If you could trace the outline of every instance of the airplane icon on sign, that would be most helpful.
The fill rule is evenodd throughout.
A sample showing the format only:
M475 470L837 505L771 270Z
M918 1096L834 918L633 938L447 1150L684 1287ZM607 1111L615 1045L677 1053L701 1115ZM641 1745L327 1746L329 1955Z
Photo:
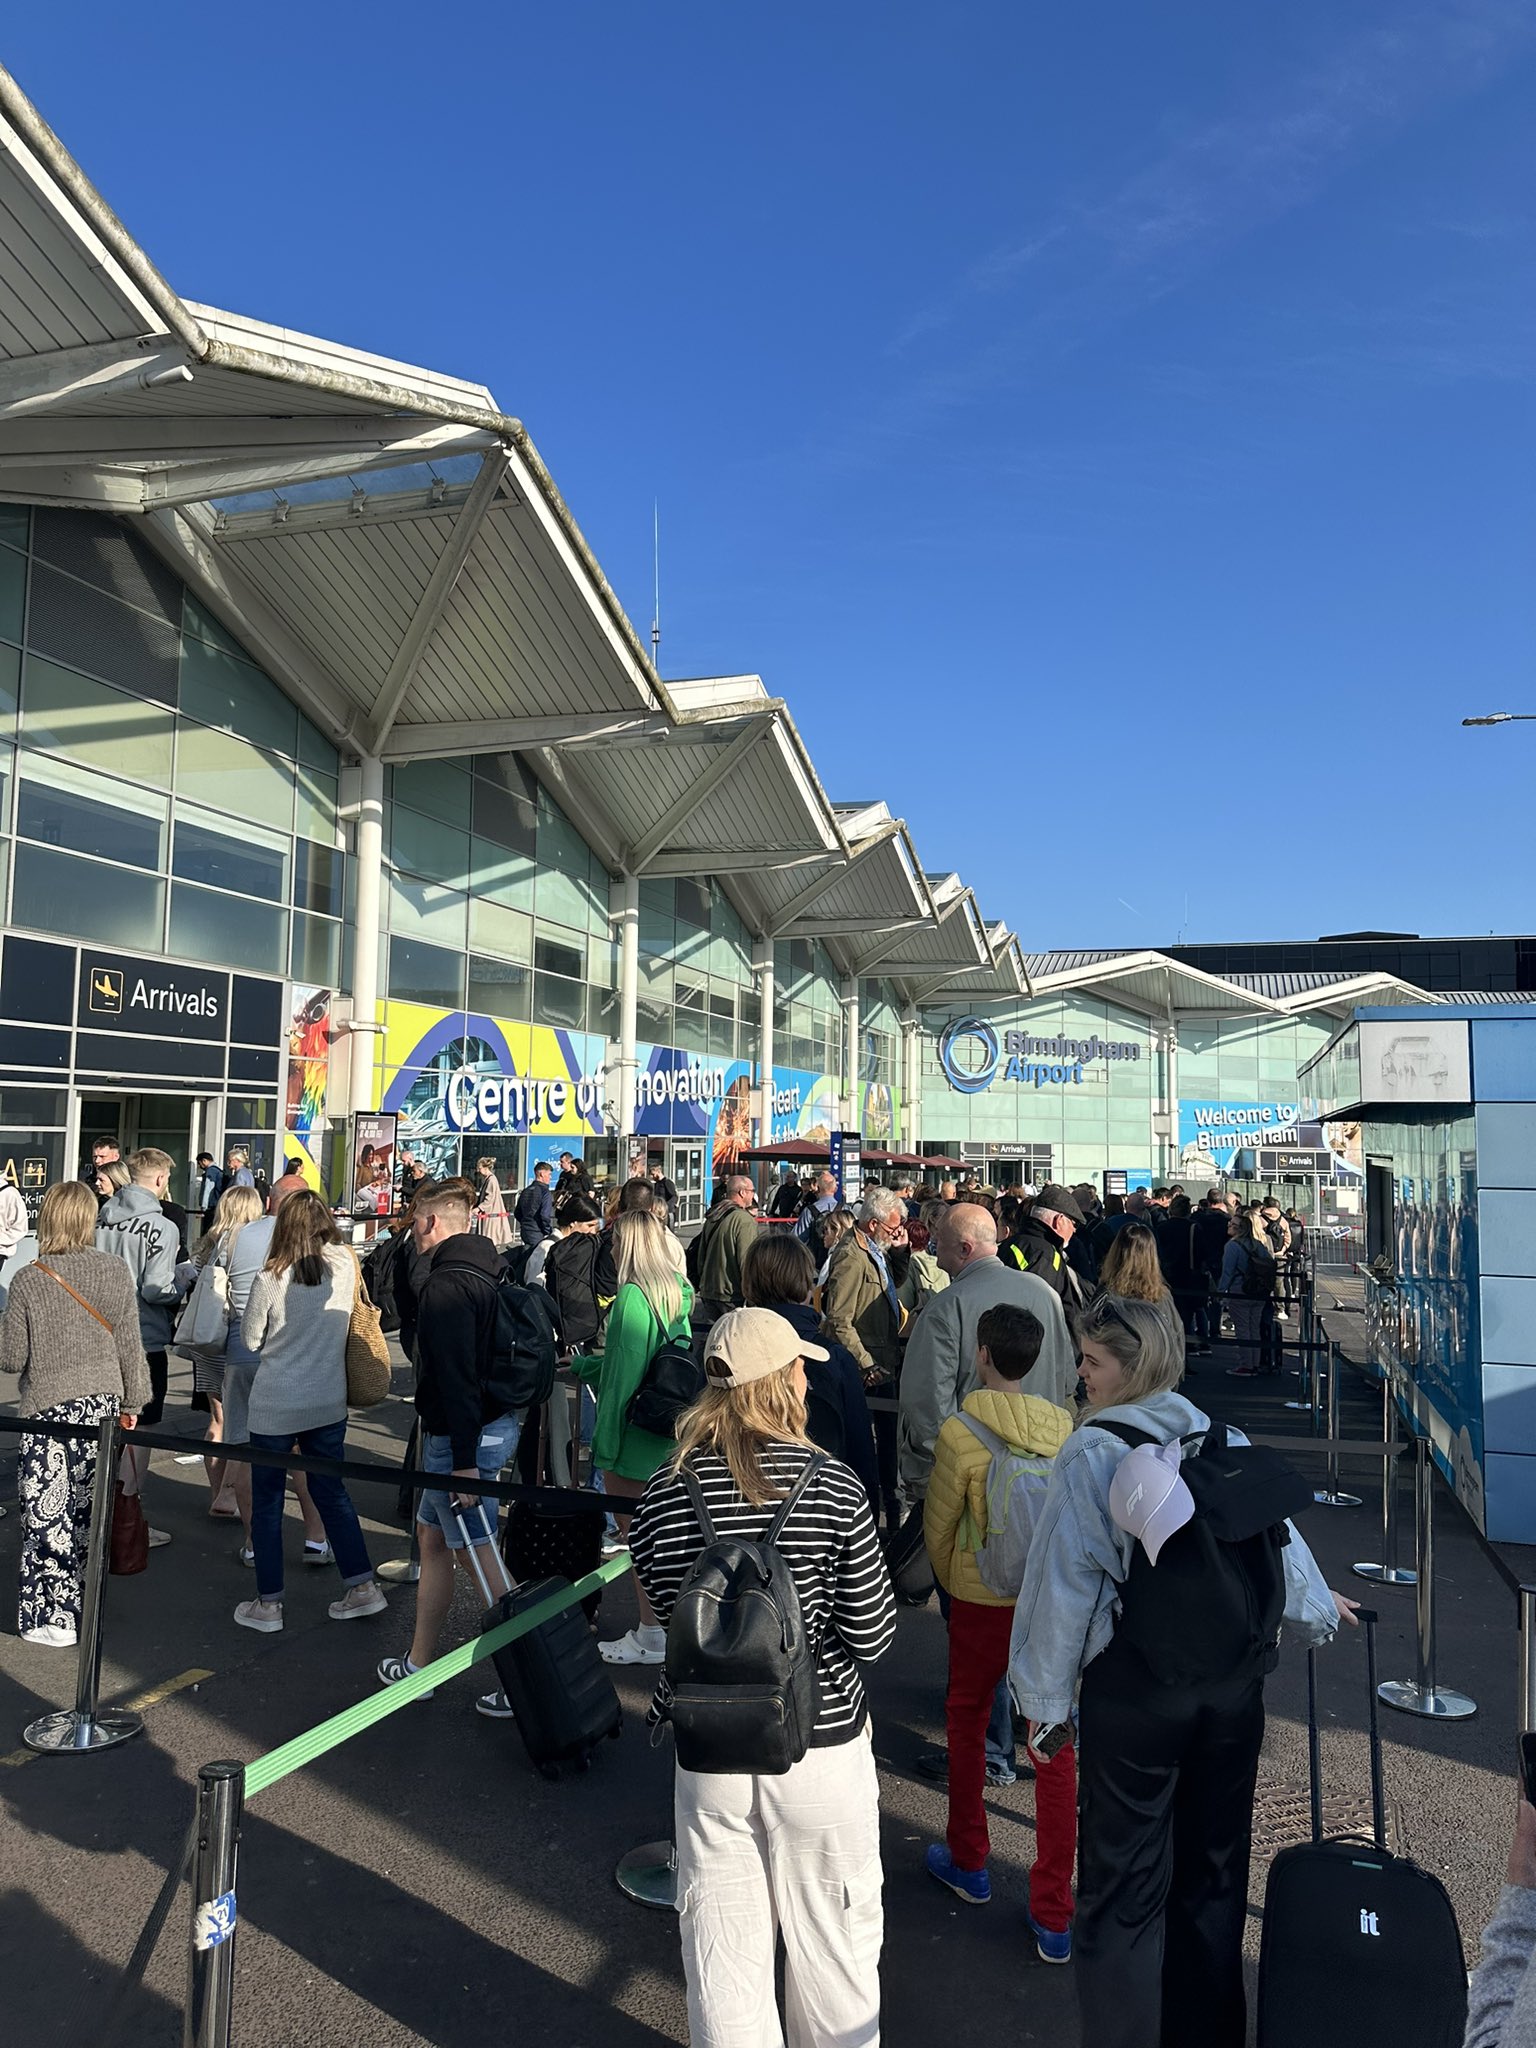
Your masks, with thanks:
M122 971L95 967L90 970L89 1007L92 1011L122 1015L124 996L124 979Z

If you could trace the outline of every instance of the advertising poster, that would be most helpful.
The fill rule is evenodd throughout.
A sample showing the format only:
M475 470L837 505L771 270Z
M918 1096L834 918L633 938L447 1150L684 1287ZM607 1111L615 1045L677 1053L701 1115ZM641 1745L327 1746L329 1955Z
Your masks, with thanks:
M1193 1178L1231 1172L1238 1153L1281 1150L1333 1153L1334 1173L1361 1175L1364 1166L1351 1159L1348 1137L1336 1144L1325 1140L1324 1126L1304 1119L1298 1101L1236 1102L1180 1100L1179 1109L1179 1177ZM1354 1153L1359 1158L1359 1132L1354 1126ZM1328 1128L1341 1132L1350 1127L1335 1125Z
M1459 1104L1471 1101L1469 1024L1464 1020L1445 1021L1419 1018L1394 1022L1362 1020L1359 1025L1359 1100L1366 1103Z
M351 1210L354 1215L385 1216L391 1211L398 1121L393 1113L359 1112L353 1118Z
M302 1159L305 1180L313 1188L320 1189L320 1143L326 1120L328 1071L331 1036L331 990L293 983L289 991L285 1127L288 1135L284 1154Z

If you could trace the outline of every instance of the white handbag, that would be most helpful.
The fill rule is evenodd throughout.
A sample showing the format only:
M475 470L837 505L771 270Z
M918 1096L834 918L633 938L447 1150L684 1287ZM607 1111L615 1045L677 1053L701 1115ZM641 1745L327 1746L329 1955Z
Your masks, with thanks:
M227 1269L216 1257L205 1264L189 1297L177 1329L176 1349L195 1359L211 1360L223 1356L226 1347L230 1317L229 1279Z

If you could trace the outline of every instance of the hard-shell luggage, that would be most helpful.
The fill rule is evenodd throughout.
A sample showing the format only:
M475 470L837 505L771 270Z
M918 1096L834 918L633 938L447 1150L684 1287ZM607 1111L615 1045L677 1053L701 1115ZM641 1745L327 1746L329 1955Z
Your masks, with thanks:
M621 1734L623 1709L581 1609L572 1604L493 1653L492 1661L531 1760L545 1777L554 1778L562 1761L587 1770L598 1741ZM471 1545L464 1515L455 1516L488 1609L480 1627L483 1633L571 1587L568 1579L553 1577L513 1587L494 1543ZM498 1600L492 1595L482 1558L494 1555L506 1589Z
M1374 1612L1360 1612L1365 1631L1374 1840L1323 1839L1315 1651L1309 1655L1308 1684L1312 1841L1283 1850L1271 1864L1266 1891L1258 1981L1257 2048L1361 2048L1362 2042L1390 2042L1393 2048L1461 2048L1467 2013L1466 1966L1459 1928L1447 1892L1435 1877L1387 1849L1377 1704Z
M513 1581L522 1582L558 1577L575 1582L599 1569L608 1504L604 1496L593 1491L569 1489L537 1501L517 1500L510 1503L501 1536L501 1555ZM543 1486L547 1412L541 1409L536 1432L525 1429L523 1441L535 1450L531 1468L522 1474L531 1484ZM589 1622L595 1621L601 1602L601 1590L588 1595L580 1604ZM562 1388L555 1398L566 1399Z

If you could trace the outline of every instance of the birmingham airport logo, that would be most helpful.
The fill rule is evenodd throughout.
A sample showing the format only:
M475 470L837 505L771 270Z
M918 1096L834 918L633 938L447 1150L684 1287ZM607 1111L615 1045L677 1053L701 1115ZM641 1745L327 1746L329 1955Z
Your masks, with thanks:
M124 1008L124 976L122 971L93 967L90 972L89 1007L91 1011L121 1016Z
M995 1077L1000 1055L1000 1043L996 1031L986 1022L975 1017L964 1017L951 1022L941 1034L937 1050L940 1066L953 1089L963 1094L977 1094L987 1089Z

